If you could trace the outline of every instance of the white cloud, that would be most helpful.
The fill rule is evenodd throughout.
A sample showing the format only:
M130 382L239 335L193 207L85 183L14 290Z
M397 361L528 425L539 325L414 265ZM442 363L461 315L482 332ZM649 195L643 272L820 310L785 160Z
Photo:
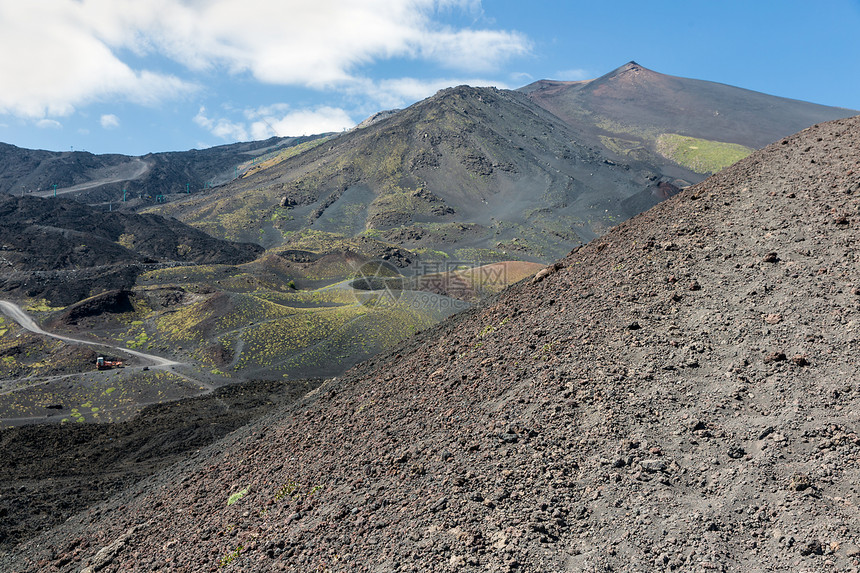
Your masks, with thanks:
M322 106L310 109L291 109L288 104L279 103L263 107L245 110L241 113L249 122L234 121L227 118L211 118L202 106L192 121L224 141L260 140L275 136L299 136L341 131L353 127L355 122L344 109Z
M526 72L517 72L510 75L511 79L519 84L532 82L534 78L532 75Z
M61 123L55 120L49 119L43 119L36 122L36 127L43 129L60 129L63 127Z
M251 125L251 133L254 139L264 139L275 135L282 136L299 136L341 131L352 127L356 124L343 109L325 106L312 109L306 109L291 111L280 117L262 117Z
M563 81L579 81L588 79L592 79L594 77L587 70L581 69L572 69L560 71L556 73L556 78Z
M286 103L277 103L266 106L264 106L253 109L248 109L244 110L244 114L247 119L252 120L259 119L265 117L272 117L281 114L285 114L290 110L290 105Z
M232 122L227 119L212 119L207 117L205 108L201 107L193 120L197 124L210 132L217 137L230 141L245 141L249 140L248 133L243 124Z
M105 129L112 129L120 127L120 120L116 115L112 114L103 114L100 119L101 126Z
M154 104L198 89L195 82L158 69L137 69L122 58L127 51L146 61L151 56L175 61L192 73L201 71L246 74L264 83L322 88L352 86L367 74L367 66L382 60L401 58L429 61L463 72L491 71L508 59L528 53L531 45L521 33L502 30L454 28L440 24L444 10L480 13L479 0L242 0L188 1L184 0L47 0L32 2L0 0L0 53L7 54L0 59L0 112L34 118L69 115L78 107L100 100L122 99L141 104Z
M120 60L109 45L105 43L98 32L99 25L113 20L114 8L102 14L97 10L103 1L46 0L36 3L24 3L11 0L0 0L0 53L5 54L0 60L0 112L34 118L69 115L76 107L99 99L120 97L139 103L151 103L193 88L190 84L170 75L144 70L134 70Z
M421 43L422 52L429 57L435 59L452 68L470 71L491 71L502 61L510 57L524 55L529 52L530 46L525 36L514 32L483 30L463 30L427 34Z
M407 78L386 79L377 81L369 80L356 81L347 91L357 96L363 96L371 100L371 107L375 112L380 107L385 109L400 108L435 94L439 90L458 85L483 86L494 86L500 88L509 88L506 84L495 81L479 78L448 78L426 79Z

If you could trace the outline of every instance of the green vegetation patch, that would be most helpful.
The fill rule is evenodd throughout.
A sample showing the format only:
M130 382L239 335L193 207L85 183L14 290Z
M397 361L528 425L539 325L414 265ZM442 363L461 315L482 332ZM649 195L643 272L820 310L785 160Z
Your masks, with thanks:
M704 174L715 173L749 155L754 149L737 144L706 140L675 134L661 134L657 140L657 149L661 155L697 173Z
M316 345L325 340L330 338L347 323L367 311L360 304L346 307L337 307L329 309L316 309L280 319L260 323L248 328L242 337L246 346L237 365L239 369L252 365L266 367L279 363L286 357Z
M17 327L13 330L4 325L0 331L8 329L17 335L0 336L0 379L12 380L19 379L17 387L23 387L40 381L36 377L64 372L75 372L80 370L82 366L89 368L89 359L83 349L75 347L70 352L60 352L67 345L60 341L20 331Z
M163 337L173 342L186 340L200 343L204 342L204 334L201 325L204 321L211 319L215 316L215 308L206 300L195 304L181 308L174 312L160 316L155 321L158 334Z
M491 249L479 248L462 248L456 250L454 254L457 260L468 261L477 265L503 261L512 258L508 254Z
M237 294L232 296L233 310L217 317L215 321L215 329L220 332L233 330L250 325L256 322L266 320L274 320L303 312L302 310L294 308L278 301L276 293L266 293L276 300L270 300L260 296L249 294Z
M401 340L435 324L440 318L427 311L416 308L407 300L405 304L367 306L359 305L353 308L354 315L352 319L341 324L326 335L325 339L314 345L306 345L282 364L286 376L296 376L328 364L333 360L345 363L356 363L386 348L391 348Z
M51 307L47 300L43 299L39 299L30 303L24 310L31 312L52 312L56 311L61 310L66 307Z
M332 139L335 136L329 136L316 139L292 146L273 155L268 155L258 159L255 163L242 177L247 177L259 171L271 168L293 157L310 150ZM244 168L247 164L239 167Z
M608 149L620 155L639 157L644 149L641 141L637 141L614 137L599 135L600 142Z
M174 283L207 282L218 278L222 278L232 276L241 272L240 270L233 266L227 265L188 265L154 270L142 274L139 279L139 283Z
M238 501L248 493L249 489L247 487L243 489L230 495L227 501L228 506L232 505Z
M151 370L147 372L116 370L97 374L89 372L64 378L60 381L34 385L25 391L13 392L0 396L0 418L42 417L52 411L45 409L47 405L61 404L70 409L66 415L55 420L69 422L115 422L127 419L139 411L142 403L162 402L191 396L200 393L202 388L193 386L180 376L160 370Z
M355 303L355 297L348 289L340 288L325 288L318 290L292 291L282 292L275 291L254 293L254 297L261 300L289 307L298 308L329 306L337 306Z
M119 245L132 251L136 246L136 239L134 234L121 234L117 242Z

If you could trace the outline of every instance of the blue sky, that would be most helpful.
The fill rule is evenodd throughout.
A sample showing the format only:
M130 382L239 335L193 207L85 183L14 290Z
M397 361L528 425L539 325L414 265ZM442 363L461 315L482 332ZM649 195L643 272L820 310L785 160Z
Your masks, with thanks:
M200 148L243 140L344 130L378 110L405 107L446 87L463 83L515 88L543 78L573 80L598 77L631 60L661 73L720 82L775 95L860 110L860 0L827 0L817 3L788 0L643 2L639 1L483 0L19 0L0 0L0 141L30 148L130 154Z

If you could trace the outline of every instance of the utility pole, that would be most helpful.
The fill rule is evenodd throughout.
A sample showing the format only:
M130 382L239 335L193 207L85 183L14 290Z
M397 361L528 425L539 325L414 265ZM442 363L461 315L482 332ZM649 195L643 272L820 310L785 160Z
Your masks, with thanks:
M123 202L126 202L127 193L127 189L124 188L122 191L123 191Z
M53 196L56 197L57 195L57 193L56 193L58 185L57 184L53 184Z
M186 194L190 194L190 183L186 183Z

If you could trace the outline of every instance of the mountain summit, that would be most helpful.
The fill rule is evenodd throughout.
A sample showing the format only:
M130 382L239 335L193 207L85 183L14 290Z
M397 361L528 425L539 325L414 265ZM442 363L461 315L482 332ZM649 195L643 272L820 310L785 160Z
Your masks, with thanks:
M788 100L719 84L663 75L631 62L597 79L584 82L539 82L517 91L462 86L446 89L406 109L394 112L301 153L268 162L229 184L202 195L181 198L157 209L226 239L262 242L266 248L288 243L310 231L349 236L370 234L428 256L491 260L516 259L549 262L563 255L572 247L602 234L606 229L749 154L754 149L817 122L851 115L845 110Z
M228 565L238 570L427 571L848 570L858 554L857 483L860 330L860 259L856 257L860 211L860 117L815 126L776 143L617 227L485 305L454 317L320 387L301 402L240 431L168 471L19 548L1 564L19 571L213 570Z
M596 79L582 82L537 82L522 89L532 100L573 125L590 116L594 123L609 132L631 136L670 133L710 140L737 144L756 149L815 123L850 115L853 111L773 96L715 82L671 76L655 72L632 61Z

